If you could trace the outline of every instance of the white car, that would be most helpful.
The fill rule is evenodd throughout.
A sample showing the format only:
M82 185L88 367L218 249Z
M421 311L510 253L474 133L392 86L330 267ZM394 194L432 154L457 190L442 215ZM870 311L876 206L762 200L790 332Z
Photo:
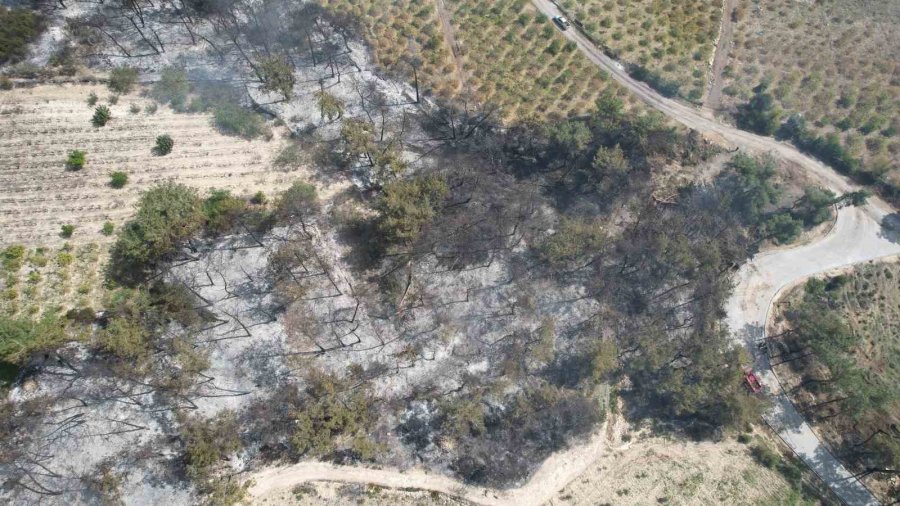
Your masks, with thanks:
M570 25L570 23L565 17L561 16L556 16L552 18L554 22L558 25L561 30L567 30Z

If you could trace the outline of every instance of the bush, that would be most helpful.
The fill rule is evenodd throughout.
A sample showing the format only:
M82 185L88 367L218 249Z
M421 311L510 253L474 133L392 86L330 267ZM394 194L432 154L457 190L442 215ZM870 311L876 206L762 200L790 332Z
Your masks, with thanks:
M92 117L91 122L94 127L104 127L111 118L111 114L110 110L107 106L101 105L96 107L94 114Z
M129 112L132 114L136 114L140 113L141 109L139 105L132 103L129 108Z
M0 90L9 91L7 90L12 90L14 87L13 83L9 78L4 76L0 76Z
M112 222L105 222L102 227L101 232L104 236L110 236L113 234L115 226Z
M153 103L146 106L145 105L144 111L146 114L151 115L156 113L158 108L157 104Z
M125 172L118 171L111 173L110 178L110 183L109 183L112 188L119 189L124 187L128 181L128 176Z
M42 28L42 21L39 16L26 9L10 9L0 6L0 64L14 63L25 58L28 44L38 36Z
M267 198L264 192L258 190L253 196L250 201L256 205L262 205L267 202Z
M92 92L88 95L86 102L89 106L93 107L98 101L98 97L96 93Z
M155 100L161 103L169 103L176 110L182 110L186 106L188 94L190 90L190 85L187 80L184 70L176 67L166 67L161 71L160 80L155 83L148 94Z
M72 150L69 155L66 162L66 169L75 171L80 170L83 168L86 161L86 152L79 150Z
M163 134L156 138L156 144L153 150L154 154L159 156L163 156L169 154L172 150L174 146L174 142L171 136L167 134Z
M309 184L297 180L288 190L287 189L278 201L276 213L279 218L289 220L302 217L318 210L319 205L315 187Z
M250 139L258 137L262 135L267 137L271 135L270 131L259 114L231 103L225 103L215 107L214 112L214 123L217 129L222 133L228 135L235 135Z
M210 195L204 202L203 207L203 211L206 217L207 228L210 232L217 233L224 233L233 227L236 220L246 210L246 204L244 200L231 196L230 192L226 190L218 190L212 189Z
M181 241L195 234L202 226L205 218L202 209L202 203L194 189L179 184L165 183L149 190L141 197L135 217L123 226L118 239L111 252L110 275L113 279L123 282L135 282L140 280L147 269L152 267L159 260L175 251Z
M70 238L73 234L75 227L75 226L70 224L66 224L61 226L61 229L60 236L64 238Z
M751 447L751 454L760 464L770 469L774 469L781 461L781 457L773 450L769 447L763 444L759 444Z
M121 66L113 69L110 73L108 84L108 88L115 93L120 94L126 94L130 92L134 86L137 80L138 72L136 69L125 66Z

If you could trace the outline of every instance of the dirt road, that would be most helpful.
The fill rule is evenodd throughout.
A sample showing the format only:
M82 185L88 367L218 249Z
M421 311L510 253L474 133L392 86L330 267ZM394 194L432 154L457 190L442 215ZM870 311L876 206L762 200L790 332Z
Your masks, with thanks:
M297 484L314 481L331 481L372 484L394 488L412 488L438 492L469 501L475 504L520 506L544 504L576 478L585 473L594 461L612 451L628 447L628 443L616 448L611 448L606 436L606 425L595 432L588 441L574 442L568 450L556 453L543 462L538 470L524 486L503 491L467 485L446 476L419 469L404 470L385 468L381 469L350 466L341 466L318 462L303 462L289 466L265 470L252 476L255 483L250 492L252 497L260 497L273 490L290 488Z
M724 0L723 5L723 12L720 30L709 78L709 82L706 95L703 102L706 109L713 111L718 109L721 99L723 87L722 74L727 63L729 54L732 46L734 25L733 14L738 0Z

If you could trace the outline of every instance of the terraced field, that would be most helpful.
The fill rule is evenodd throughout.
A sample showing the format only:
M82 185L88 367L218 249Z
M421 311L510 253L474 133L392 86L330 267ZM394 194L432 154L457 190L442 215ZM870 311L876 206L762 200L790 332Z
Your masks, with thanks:
M133 204L144 189L162 181L179 181L204 191L211 188L231 189L238 194L249 194L261 190L268 193L287 187L292 180L291 174L272 170L270 162L282 144L282 140L250 141L219 134L212 125L208 114L176 114L163 107L151 114L144 109L152 102L135 94L121 97L117 104L109 105L113 119L103 128L94 128L90 120L94 109L85 102L92 91L101 98L100 103L108 104L105 99L109 94L105 87L85 85L23 87L0 93L0 165L0 226L4 231L0 245L17 244L58 247L64 243L110 243L113 237L101 234L104 222L112 222L117 229L132 212ZM168 156L155 156L152 151L156 136L167 133L175 140L175 148ZM82 171L67 170L65 162L69 153L76 149L86 152L86 163ZM110 175L114 170L128 173L129 182L122 190L109 187ZM59 235L63 224L75 225L75 231L68 240ZM132 114L132 103L141 110Z

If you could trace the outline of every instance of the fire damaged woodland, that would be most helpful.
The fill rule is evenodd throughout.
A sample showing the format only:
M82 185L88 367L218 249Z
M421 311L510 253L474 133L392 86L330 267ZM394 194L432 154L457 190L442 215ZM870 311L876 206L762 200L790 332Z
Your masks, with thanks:
M13 503L122 501L233 504L245 497L249 484L241 473L269 464L319 459L342 463L369 462L400 467L422 465L482 486L507 487L523 482L544 458L595 430L623 396L626 415L706 439L757 420L762 402L744 388L741 365L748 362L722 322L735 268L768 240L789 240L842 198L808 192L792 206L779 200L771 162L739 154L710 182L689 182L661 193L656 175L677 169L693 171L720 153L695 133L674 128L659 115L627 109L614 93L605 94L586 118L503 124L495 107L466 100L435 100L415 83L415 57L410 57L411 86L371 71L352 22L310 4L198 1L159 6L138 1L99 5L73 33L73 48L89 58L110 58L157 73L149 95L176 110L208 111L220 129L245 137L263 135L273 122L238 105L250 102L292 129L291 143L274 165L308 167L284 194L246 197L219 190L204 195L182 184L164 183L144 192L132 219L121 228L111 252L103 307L84 307L36 320L4 318L0 324L0 360L20 366L19 377L0 413L0 497ZM164 68L157 56L174 53Z

